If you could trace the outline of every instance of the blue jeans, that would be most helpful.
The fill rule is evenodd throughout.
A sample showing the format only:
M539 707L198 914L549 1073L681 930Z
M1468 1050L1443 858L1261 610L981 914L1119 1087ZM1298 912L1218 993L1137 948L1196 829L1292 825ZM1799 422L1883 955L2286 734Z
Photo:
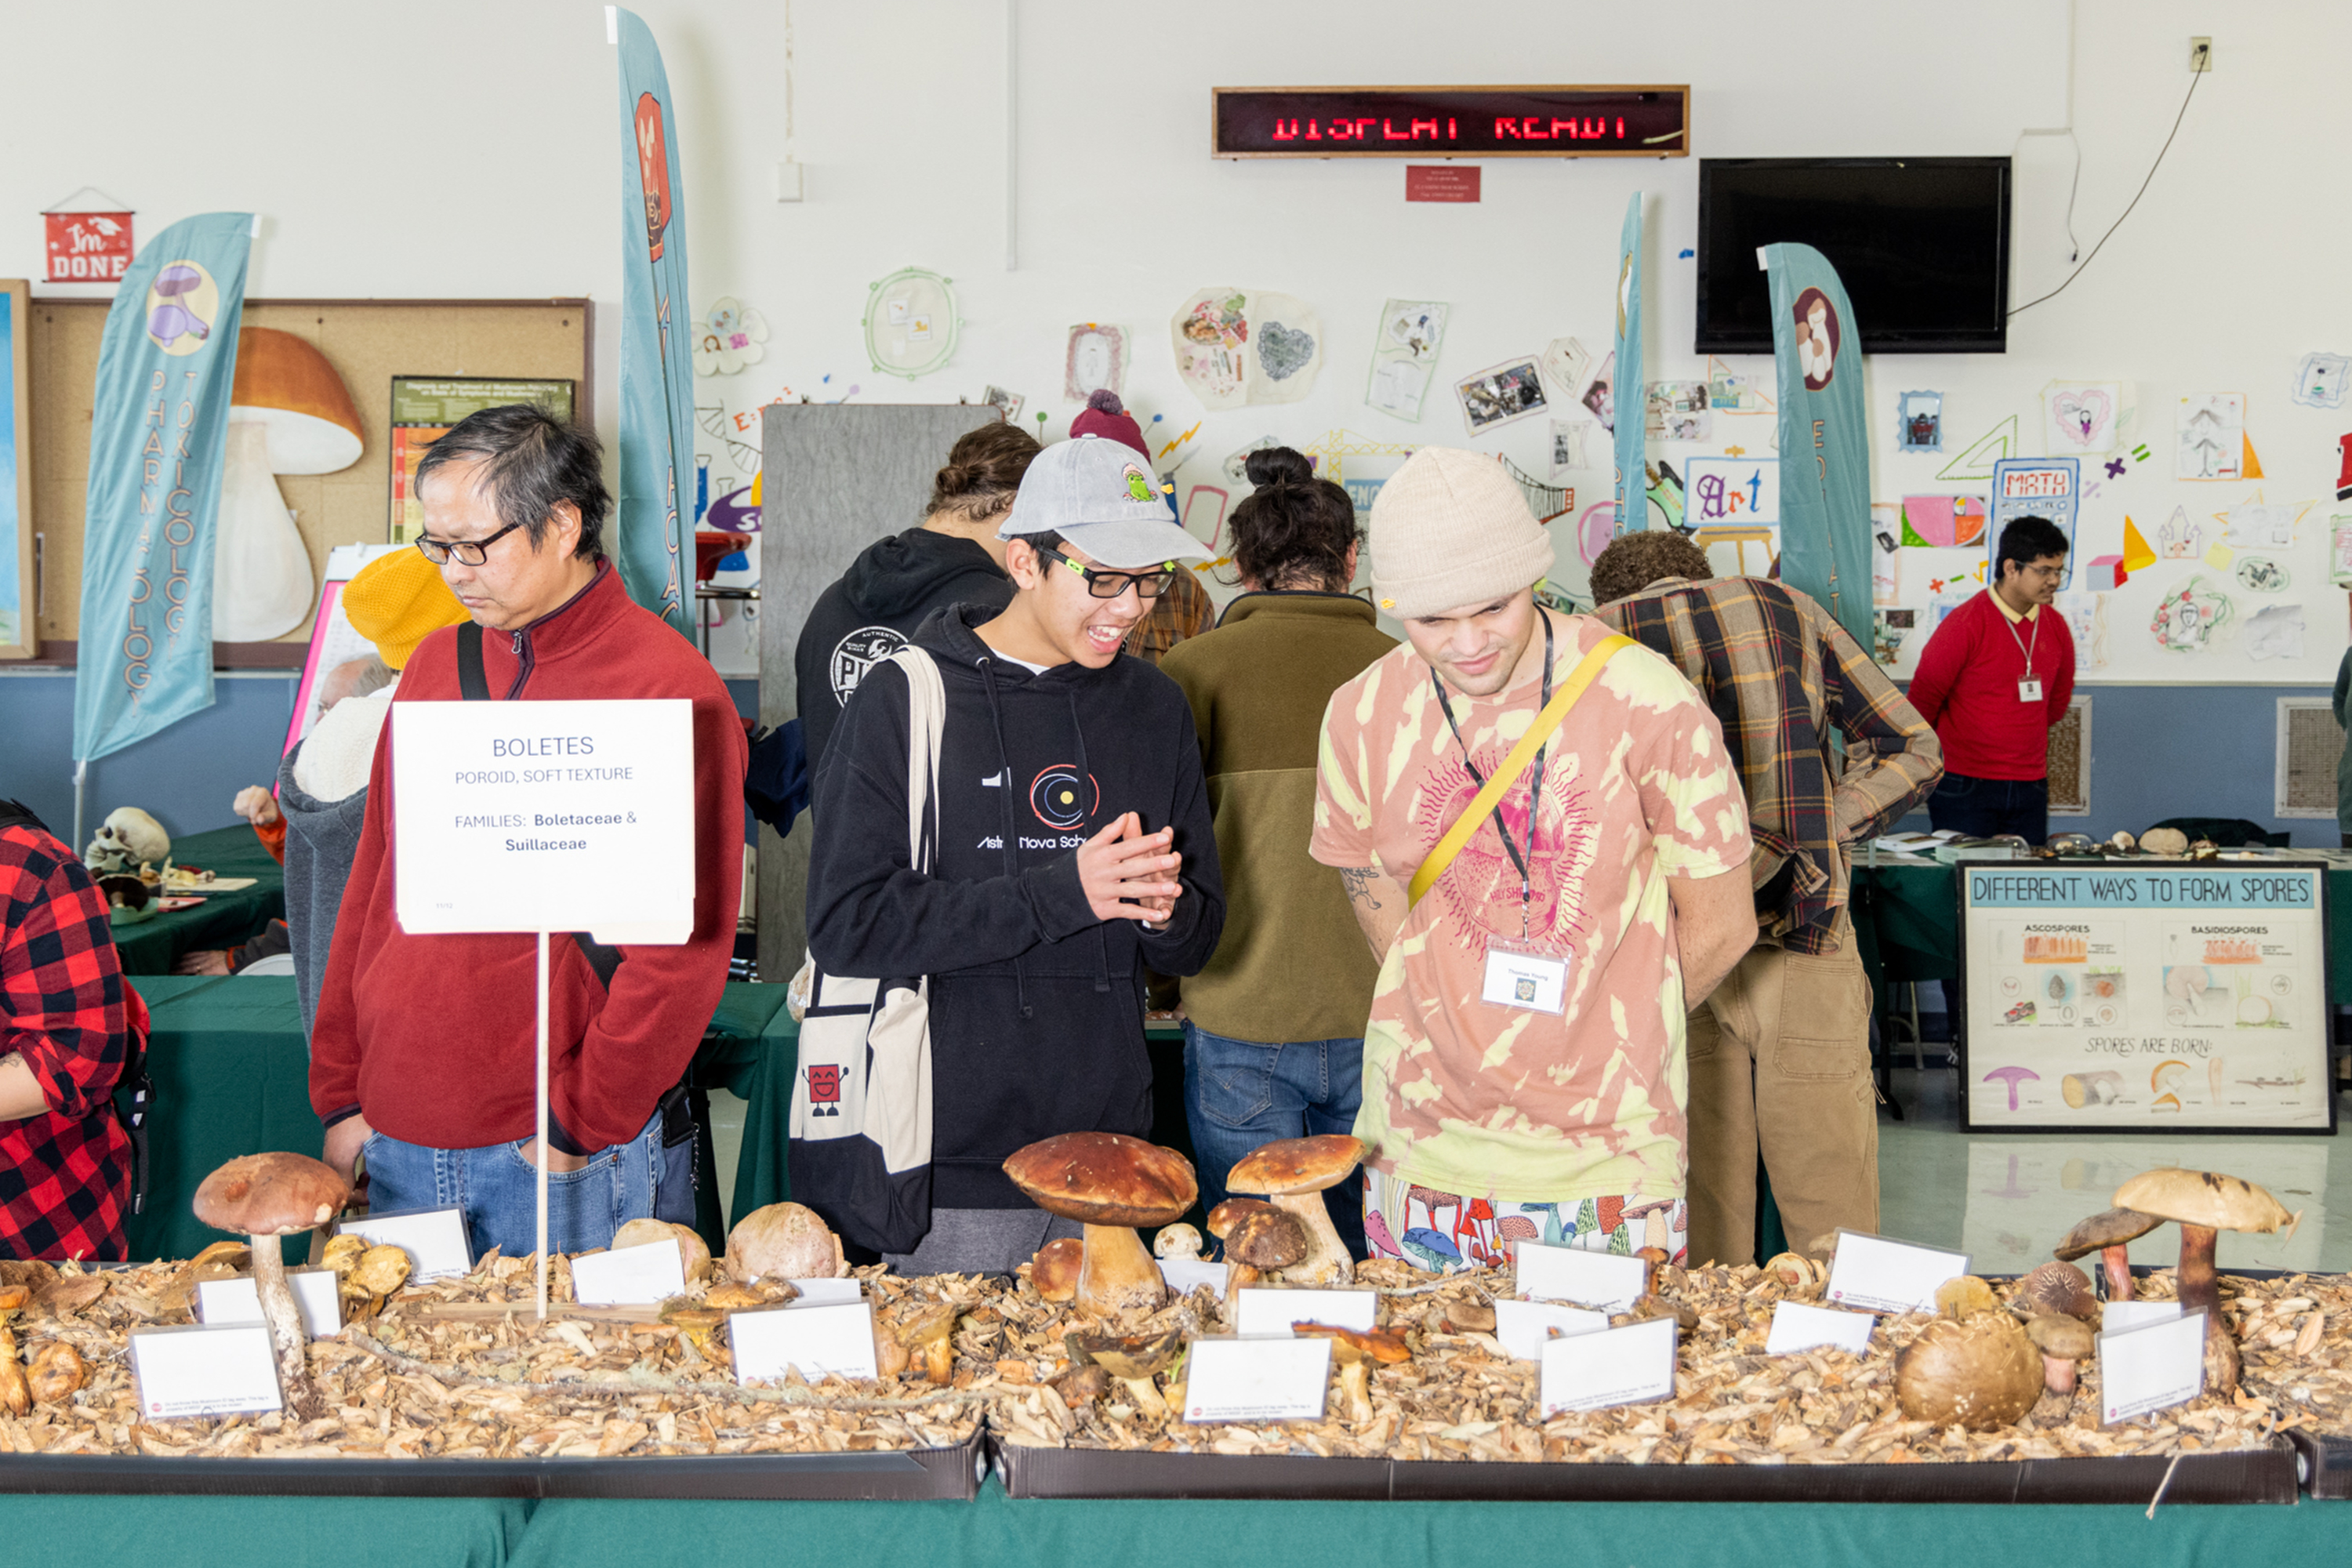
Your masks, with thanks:
M1266 1045L1210 1034L1188 1020L1184 1025L1185 1103L1203 1208L1213 1208L1228 1195L1223 1176L1243 1158L1265 1143L1307 1135L1351 1133L1361 1097L1361 1037ZM1352 1257L1365 1257L1360 1184L1352 1179L1325 1193L1327 1210Z
M1982 779L1948 772L1927 801L1932 827L1978 837L2014 834L2039 847L2048 837L2047 779L2024 781ZM1962 1023L1964 1004L1960 981L1941 981L1952 1041L1957 1045L1964 1032Z
M456 1206L462 1211L477 1259L497 1246L508 1257L528 1257L536 1246L536 1166L522 1153L528 1140L449 1151L412 1144L373 1131L362 1143L372 1212L388 1214ZM654 1215L663 1167L662 1117L658 1111L632 1141L602 1150L577 1172L549 1172L549 1244L551 1252L574 1253L605 1247L626 1220Z

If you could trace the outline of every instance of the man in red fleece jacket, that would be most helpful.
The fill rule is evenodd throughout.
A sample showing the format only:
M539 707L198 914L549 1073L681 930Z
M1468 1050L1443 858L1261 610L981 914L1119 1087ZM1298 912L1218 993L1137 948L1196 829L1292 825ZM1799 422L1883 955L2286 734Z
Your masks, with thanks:
M664 1104L701 1040L726 979L740 896L744 734L721 680L686 639L629 599L600 542L609 506L595 436L523 405L471 415L430 447L415 477L425 521L418 542L478 626L489 697L505 700L687 698L694 705L696 889L694 934L685 945L594 949L566 940L551 945L550 1247L568 1253L604 1246L632 1217L693 1218L690 1122L666 1139ZM363 1153L376 1212L460 1206L478 1254L497 1244L511 1256L530 1252L535 1238L535 939L526 935L407 935L394 919L391 728L376 750L361 841L338 918L314 1028L310 1090L327 1131L325 1160L348 1174ZM458 626L433 632L411 656L394 701L460 700Z

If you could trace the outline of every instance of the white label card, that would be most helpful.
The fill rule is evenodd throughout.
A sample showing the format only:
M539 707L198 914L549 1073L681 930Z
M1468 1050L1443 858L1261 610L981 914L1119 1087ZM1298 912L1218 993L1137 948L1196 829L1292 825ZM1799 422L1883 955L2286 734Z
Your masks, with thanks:
M337 1276L326 1268L288 1269L287 1279L308 1337L314 1339L329 1338L339 1332L341 1326ZM227 1279L202 1281L198 1286L197 1318L207 1328L264 1323L255 1280L248 1275Z
M572 1258L572 1275L575 1298L583 1305L654 1305L684 1293L686 1287L682 1256L677 1241L666 1240Z
M1540 1354L1540 1406L1546 1419L1563 1411L1582 1411L1674 1397L1678 1324L1673 1318L1660 1318L1607 1331L1546 1341Z
M355 1216L340 1223L337 1233L360 1236L373 1245L395 1245L409 1255L412 1279L418 1280L464 1276L473 1266L470 1241L461 1210L453 1207L394 1215Z
M1872 1311L1906 1312L1936 1310L1935 1294L1940 1284L1969 1273L1969 1255L1910 1244L1870 1234L1840 1230L1824 1300L1839 1306Z
M856 1304L864 1301L862 1282L854 1278L833 1278L790 1280L800 1293L789 1306L795 1309L821 1306Z
M2207 1314L2202 1311L2123 1332L2104 1332L2097 1338L2103 1424L2113 1425L2194 1399L2202 1392Z
M256 1413L280 1409L281 1400L268 1330L257 1324L250 1326L144 1329L130 1334L130 1352L142 1415L150 1419Z
M1556 1330L1566 1336L1601 1331L1608 1328L1608 1317L1601 1313L1559 1303L1497 1299L1493 1304L1496 1318L1496 1337L1512 1359L1540 1361L1542 1349Z
M2103 1305L2100 1321L2102 1331L2108 1333L2125 1333L2158 1323L2178 1320L2182 1314L2179 1300L2135 1300L2109 1301Z
M1331 1341L1322 1338L1265 1339L1205 1338L1191 1341L1186 1372L1184 1420L1190 1423L1247 1422L1290 1419L1319 1420L1324 1416L1331 1359Z
M1545 1245L1522 1239L1515 1244L1515 1292L1524 1298L1569 1301L1606 1314L1628 1310L1646 1287L1648 1264L1635 1257Z
M1296 1322L1308 1321L1363 1331L1375 1328L1378 1296L1374 1290L1244 1288L1238 1291L1234 1332L1242 1336L1289 1336Z
M1160 1270L1171 1289L1179 1294L1189 1294L1192 1290L1205 1286L1221 1300L1223 1294L1228 1270L1225 1263L1192 1259L1163 1259L1159 1262Z
M1555 1015L1563 1013L1570 959L1558 954L1528 952L1496 940L1489 940L1481 998L1486 1004Z
M789 1310L737 1312L729 1314L729 1333L738 1383L782 1379L788 1367L797 1369L802 1378L814 1384L828 1374L864 1380L877 1377L872 1313L869 1305L862 1303L810 1306Z
M683 942L692 931L695 867L691 705L685 699L504 702L422 701L394 703L392 712L396 917L406 933L589 931L606 942Z
M1865 1352L1876 1320L1872 1314L1822 1308L1786 1300L1777 1303L1765 1348L1768 1354L1788 1354L1820 1347L1845 1349L1858 1354Z

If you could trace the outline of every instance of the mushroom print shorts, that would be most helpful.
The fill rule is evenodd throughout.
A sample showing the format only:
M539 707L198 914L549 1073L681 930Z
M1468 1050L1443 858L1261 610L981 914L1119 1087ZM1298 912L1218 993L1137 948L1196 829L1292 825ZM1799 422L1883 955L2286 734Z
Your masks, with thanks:
M1685 1263L1687 1245L1687 1205L1683 1198L1625 1194L1544 1203L1445 1194L1368 1168L1363 1172L1366 1244L1370 1257L1395 1258L1433 1271L1510 1264L1510 1243L1515 1239L1624 1255L1654 1246L1677 1265Z

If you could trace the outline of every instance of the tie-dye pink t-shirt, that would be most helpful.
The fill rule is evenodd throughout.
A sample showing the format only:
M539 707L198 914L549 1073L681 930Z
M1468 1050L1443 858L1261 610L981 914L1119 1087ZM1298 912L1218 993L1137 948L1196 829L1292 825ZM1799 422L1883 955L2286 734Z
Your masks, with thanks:
M1543 1202L1631 1193L1678 1196L1685 1191L1685 1014L1666 878L1745 873L1751 850L1744 799L1716 720L1690 683L1667 661L1638 645L1621 649L1573 708L1548 750L1527 914L1532 938L1571 953L1563 1014L1530 1011L1482 1001L1489 937L1521 937L1521 883L1496 828L1527 845L1529 782L1524 774L1404 922L1376 982L1365 1047L1362 1106L1355 1128L1377 1169L1441 1191ZM1335 868L1373 867L1402 886L1477 792L1461 745L1490 778L1540 709L1539 675L1486 699L1452 698L1459 744L1435 699L1429 666L1405 643L1333 695L1321 736L1312 856ZM1611 630L1590 616L1559 616L1557 681Z

